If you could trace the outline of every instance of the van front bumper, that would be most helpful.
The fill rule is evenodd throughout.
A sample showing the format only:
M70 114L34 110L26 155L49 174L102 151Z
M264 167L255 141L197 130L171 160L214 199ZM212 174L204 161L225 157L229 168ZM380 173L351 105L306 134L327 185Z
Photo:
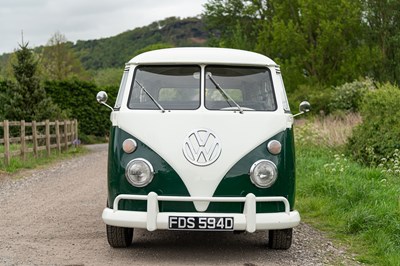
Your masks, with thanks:
M296 211L290 211L290 205L287 199L283 197L257 197L251 193L247 194L246 197L193 197L171 196L160 196L151 191L148 195L131 195L121 194L116 197L113 204L113 208L104 208L102 218L107 225L132 228L145 228L150 231L161 229L169 230L169 216L209 217L211 216L220 217L233 217L234 224L232 230L254 232L257 230L271 230L292 228L296 226L300 223L300 214ZM227 202L244 202L244 209L243 213L216 213L194 212L159 212L158 205L158 201L175 201L179 202L184 201ZM118 204L120 200L143 200L147 201L147 212L118 210ZM283 202L285 206L285 212L267 213L256 213L256 202Z

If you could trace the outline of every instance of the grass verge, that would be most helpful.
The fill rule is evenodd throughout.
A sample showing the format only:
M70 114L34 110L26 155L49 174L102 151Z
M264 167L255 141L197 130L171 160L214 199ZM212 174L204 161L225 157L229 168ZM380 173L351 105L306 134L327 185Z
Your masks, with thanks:
M296 148L297 156L297 208L300 212L304 221L324 231L349 247L349 251L356 254L356 259L363 263L381 265L400 265L400 176L383 171L379 168L367 168L349 160L346 156L342 154L343 149L340 145L335 147L327 145L321 145L318 132L308 133L303 131L310 131L310 125L305 124L298 128Z
M32 153L27 154L26 160L23 160L19 157L11 157L10 164L6 166L4 163L4 158L1 158L0 163L0 173L14 173L20 170L25 169L32 169L66 159L71 158L78 155L85 154L88 150L83 146L76 147L70 147L67 152L63 152L59 153L53 149L50 156L45 155L45 151L40 151L37 157L38 158L34 158Z

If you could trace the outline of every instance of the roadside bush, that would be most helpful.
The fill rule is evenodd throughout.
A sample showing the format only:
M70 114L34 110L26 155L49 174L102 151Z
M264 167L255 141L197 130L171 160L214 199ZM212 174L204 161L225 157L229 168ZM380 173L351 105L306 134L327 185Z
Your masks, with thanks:
M335 87L333 91L331 101L329 104L329 108L331 112L339 110L347 112L359 112L359 107L364 96L366 92L375 89L376 87L372 79L367 78L363 80L358 80Z
M309 101L311 105L311 112L315 114L325 114L329 113L328 105L331 101L332 93L331 89L325 87L321 85L300 85L296 90L288 94L289 101L291 110L295 115L298 111L299 104L303 101Z
M96 98L97 91L103 90L107 92L109 96L109 100L108 102L111 106L114 104L118 89L118 87L97 87L94 83L73 79L74 80L52 81L46 81L44 86L47 92L58 105L65 110L67 110L71 117L78 119L79 125L79 135L105 136L107 133L111 124L109 119L110 117L110 110L104 106L97 103Z
M368 91L363 99L360 111L363 122L354 129L352 136L349 140L348 145L348 149L356 160L364 164L378 166L380 163L381 158L386 158L392 154L395 150L400 148L399 131L400 133L400 110L398 106L400 102L400 89L394 85L388 84L378 86L378 90Z

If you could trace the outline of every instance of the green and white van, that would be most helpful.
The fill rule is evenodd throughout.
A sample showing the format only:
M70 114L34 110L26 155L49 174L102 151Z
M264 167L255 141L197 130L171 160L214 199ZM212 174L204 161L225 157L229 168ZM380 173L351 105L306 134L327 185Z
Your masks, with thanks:
M217 48L170 48L143 53L130 60L126 65L114 108L106 104L107 96L105 92L98 92L97 100L112 109L108 162L108 201L101 217L106 224L108 241L113 248L131 246L134 228L144 228L148 230L242 231L252 232L264 230L269 232L269 248L288 249L292 241L292 228L300 224L300 214L294 209L295 197L295 168L293 127L293 116L290 111L279 66L267 56L241 50ZM308 111L310 105L305 101L300 105L301 113Z

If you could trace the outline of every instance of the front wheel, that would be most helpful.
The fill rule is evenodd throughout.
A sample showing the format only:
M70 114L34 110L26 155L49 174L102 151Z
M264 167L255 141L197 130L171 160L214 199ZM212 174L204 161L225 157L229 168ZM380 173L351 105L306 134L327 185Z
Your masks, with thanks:
M128 247L132 244L133 236L133 228L116 227L114 226L106 225L107 237L108 242L111 247L118 248L124 248Z
M274 230L270 230L269 233L269 242L268 244L269 248L274 249L281 249L285 250L290 248L292 243L292 238L293 230L294 229L290 228L288 229Z

